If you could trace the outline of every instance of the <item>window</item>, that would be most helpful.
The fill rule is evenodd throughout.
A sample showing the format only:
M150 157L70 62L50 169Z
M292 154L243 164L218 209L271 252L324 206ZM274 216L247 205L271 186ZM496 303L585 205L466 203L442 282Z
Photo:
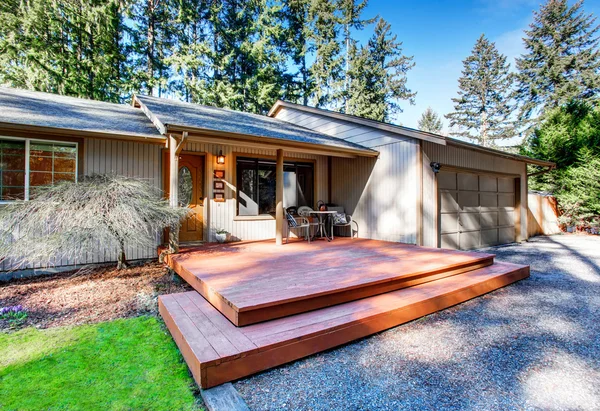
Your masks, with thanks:
M247 158L238 158L236 162L237 172L237 215L242 216L252 216L274 214L276 206L276 165L275 161ZM284 207L308 205L312 207L314 203L314 168L312 163L297 163L285 162L284 167Z
M70 143L43 141L27 139L17 139L0 137L0 201L28 200L37 187L51 185L60 181L76 181L77 165L77 143Z

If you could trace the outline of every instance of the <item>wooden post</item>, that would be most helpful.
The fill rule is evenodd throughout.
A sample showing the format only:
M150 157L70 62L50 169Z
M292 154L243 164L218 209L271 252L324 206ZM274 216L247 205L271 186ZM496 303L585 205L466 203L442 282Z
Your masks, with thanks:
M173 208L178 207L178 174L179 168L178 164L179 156L183 148L183 144L187 138L188 132L183 132L181 139L174 135L170 134L168 139L169 149L169 205ZM177 253L179 250L179 225L177 225L169 228L169 253Z
M283 202L284 180L284 172L283 168L284 158L283 150L278 148L277 152L276 173L276 245L283 245L283 233L284 215Z

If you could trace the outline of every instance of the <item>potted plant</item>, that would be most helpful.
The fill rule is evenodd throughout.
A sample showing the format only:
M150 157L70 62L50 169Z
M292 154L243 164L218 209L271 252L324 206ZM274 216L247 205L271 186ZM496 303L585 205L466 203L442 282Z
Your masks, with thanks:
M216 240L220 243L222 243L226 242L228 233L225 229L221 228L216 231Z

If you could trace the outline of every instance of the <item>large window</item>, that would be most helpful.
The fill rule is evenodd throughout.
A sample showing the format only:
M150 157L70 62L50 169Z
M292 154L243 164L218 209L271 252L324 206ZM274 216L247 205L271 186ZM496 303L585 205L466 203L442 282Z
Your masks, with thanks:
M51 185L60 181L75 181L77 170L77 143L72 143L41 141L28 139L17 139L0 137L0 201L28 200L34 192L37 187Z
M246 158L237 158L237 203L239 216L253 216L274 214L276 205L276 162L269 160ZM314 168L312 163L299 163L284 162L284 207L308 205L314 207Z

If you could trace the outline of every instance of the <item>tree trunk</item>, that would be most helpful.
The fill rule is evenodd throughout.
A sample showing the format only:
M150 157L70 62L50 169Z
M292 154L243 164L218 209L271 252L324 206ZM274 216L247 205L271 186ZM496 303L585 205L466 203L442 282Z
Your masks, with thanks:
M124 243L122 241L120 244L120 249L118 255L118 261L117 268L118 270L125 269L129 267L129 263L127 261L125 251Z

